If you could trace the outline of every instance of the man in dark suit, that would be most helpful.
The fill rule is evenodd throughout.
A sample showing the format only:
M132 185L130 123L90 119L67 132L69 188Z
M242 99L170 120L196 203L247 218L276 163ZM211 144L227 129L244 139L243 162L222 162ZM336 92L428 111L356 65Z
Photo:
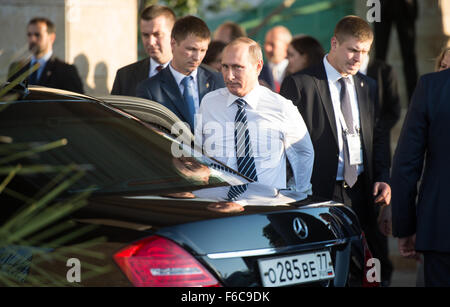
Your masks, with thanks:
M423 252L424 258L425 286L450 286L450 232L449 228L450 214L450 207L448 199L448 192L450 185L450 165L449 161L450 141L448 134L450 130L450 69L439 72L427 74L420 78L407 113L394 157L391 180L393 193L392 202L393 236L398 237L400 254L406 257L418 257L417 251ZM418 198L417 197L417 185L422 175Z
M376 235L377 227L373 203L390 203L390 187L387 183L389 175L387 143L382 128L377 121L377 93L375 81L357 72L370 50L373 39L373 32L367 22L357 16L347 16L340 20L336 26L329 53L324 58L322 63L285 78L279 93L292 101L298 108L308 128L314 146L315 158L312 179L313 196L317 198L331 199L352 207L358 216L370 246ZM383 256L378 254L373 250L374 254L383 264Z
M390 143L390 132L400 118L401 112L401 107L398 89L398 81L394 70L390 65L378 59L375 59L369 62L367 71L367 75L376 81L378 86L378 95L380 111L380 119L383 123L383 126L389 138Z
M160 103L168 108L173 112L183 121L188 123L193 131L194 129L194 116L197 112L201 101L204 95L209 92L226 86L220 73L215 72L200 65L206 53L210 39L210 32L206 24L199 18L192 16L187 16L178 20L174 25L171 36L171 42L173 58L169 65L157 75L138 84L136 91L138 97L146 98Z
M145 50L149 57L123 67L117 71L113 86L111 93L113 95L117 95L136 96L136 87L138 83L157 74L160 71L167 66L172 57L170 38L171 32L176 19L175 13L169 7L157 5L153 5L144 9L140 15L140 29L142 41Z
M27 32L29 49L32 54L31 61L23 61L11 64L8 74L8 81L16 81L23 76L28 80L28 84L39 85L55 88L68 90L80 93L83 93L83 85L75 66L63 62L53 55L53 44L56 38L55 27L52 21L46 18L37 17L29 21L27 28Z

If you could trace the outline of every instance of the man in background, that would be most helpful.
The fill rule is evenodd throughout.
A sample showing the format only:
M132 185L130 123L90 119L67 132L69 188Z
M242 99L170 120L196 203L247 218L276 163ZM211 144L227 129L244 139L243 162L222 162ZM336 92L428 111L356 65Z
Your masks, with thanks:
M111 93L113 95L117 95L136 96L136 87L138 83L157 74L161 70L166 67L172 58L172 53L170 43L170 37L172 29L176 19L175 13L169 8L165 6L153 5L144 9L140 15L140 29L142 41L145 50L149 57L121 68L117 72Z
M276 92L279 92L281 84L285 76L288 63L287 54L288 47L292 39L291 33L285 26L276 26L268 31L265 38L264 49L267 60L267 64L265 64L261 72L259 79L264 81L270 88Z
M194 129L194 123L195 115L199 109L201 100L206 93L225 86L221 74L210 69L200 66L206 53L210 39L211 34L205 22L194 16L186 16L176 21L171 34L171 43L173 58L169 65L159 73L153 77L140 82L137 87L136 92L138 97L149 99L160 103L168 108L173 112L183 121L189 123L192 132Z
M403 62L403 71L406 83L408 98L408 104L410 101L415 88L418 76L417 59L415 50L416 34L415 23L417 19L419 9L417 0L380 0L381 6L381 21L374 23L375 45L375 58L385 62L388 54L391 29L395 23Z
M244 28L243 28L238 24L231 21L227 21L218 26L218 27L214 33L213 40L214 41L220 41L226 44L230 43L232 41L237 38L242 37L247 37L246 32Z
M28 84L44 86L83 93L83 85L75 66L68 64L54 56L53 51L53 47L56 37L56 31L54 23L48 19L43 17L37 17L30 20L27 27L27 32L29 51L32 53L31 60L28 60L14 63L9 67L8 78L10 82L15 80L25 73Z

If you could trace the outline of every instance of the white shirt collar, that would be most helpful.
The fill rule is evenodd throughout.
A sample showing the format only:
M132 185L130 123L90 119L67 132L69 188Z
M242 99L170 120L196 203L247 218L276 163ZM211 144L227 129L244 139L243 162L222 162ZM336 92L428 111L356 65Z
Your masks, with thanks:
M288 59L283 59L282 61L276 64L271 62L268 62L269 67L272 69L283 70L286 68L289 62Z
M182 81L182 80L187 76L175 70L172 66L173 65L169 65L170 70L172 74L175 79L178 86L180 87L180 85ZM193 78L194 84L196 84L197 80L197 78L198 68L191 72L190 76L194 77Z
M343 77L329 62L327 58L328 54L327 53L324 57L323 62L324 64L327 77L327 79L333 83L336 83L339 79ZM353 75L348 75L348 80L349 80L351 85L353 85Z
M289 62L288 59L285 59L280 62L276 64L275 64L271 62L268 63L269 67L272 72L273 76L275 80L273 80L281 83L283 78L284 78L286 68L287 68Z
M151 76L156 75L157 71L157 67L160 65L162 65L164 70L164 68L166 68L170 61L164 64L159 63L152 58L150 56L150 64L149 75Z
M229 96L227 100L227 107L231 106L236 100L240 98L246 101L246 102L252 109L256 109L260 98L261 92L261 87L257 82L255 86L247 95L246 95L242 97L239 97L233 94L227 89Z

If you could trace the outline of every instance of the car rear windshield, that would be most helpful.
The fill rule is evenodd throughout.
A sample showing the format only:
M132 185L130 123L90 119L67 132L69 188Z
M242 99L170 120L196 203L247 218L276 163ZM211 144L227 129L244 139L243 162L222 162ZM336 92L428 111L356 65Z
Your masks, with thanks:
M71 187L69 191L77 191L91 189L96 192L116 193L129 192L153 192L195 189L226 184L225 180L194 158L186 157L177 158L173 153L173 141L161 132L150 129L141 122L130 116L125 116L112 108L95 101L43 101L19 101L11 103L0 103L0 135L3 141L0 157L6 165L14 166L20 163L23 167L23 172L32 167L41 167L39 172L30 172L29 180L42 184L54 177L66 167L73 165L87 173Z

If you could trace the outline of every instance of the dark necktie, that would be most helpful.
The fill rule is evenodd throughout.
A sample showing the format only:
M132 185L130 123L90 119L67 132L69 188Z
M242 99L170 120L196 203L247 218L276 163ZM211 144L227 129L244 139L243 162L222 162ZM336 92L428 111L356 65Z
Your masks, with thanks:
M345 121L348 130L347 133L352 134L354 133L354 125L349 95L347 88L347 82L348 78L343 77L338 80L341 86L340 94L341 106L341 111ZM357 166L350 164L348 148L347 142L347 138L344 134L343 141L344 139L344 179L348 186L351 187L356 183L357 179Z
M193 77L191 76L186 76L182 81L181 83L184 87L183 95L184 101L187 106L187 107L189 114L186 114L186 117L190 126L191 130L194 130L194 123L195 107L193 81Z
M28 80L28 84L32 85L36 85L38 81L38 68L36 68L36 70L29 75ZM37 62L33 62L33 60L30 64L30 69L33 69L33 66L35 66Z
M156 68L156 69L158 73L164 68L163 65L158 65Z
M235 118L235 130L234 134L235 142L235 150L237 159L238 171L245 176L255 181L258 180L249 133L245 108L246 103L243 99L239 98L235 102L238 107ZM247 188L247 184L244 185L232 186L228 193L228 200L236 200L241 194L245 192Z

